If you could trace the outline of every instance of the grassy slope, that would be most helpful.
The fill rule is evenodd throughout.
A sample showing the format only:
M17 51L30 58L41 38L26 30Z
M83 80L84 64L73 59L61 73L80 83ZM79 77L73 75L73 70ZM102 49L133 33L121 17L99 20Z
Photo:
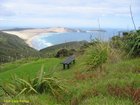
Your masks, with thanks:
M0 62L3 62L12 61L16 59L27 57L39 56L39 52L32 48L28 46L25 42L25 41L18 37L17 36L5 33L4 33L0 31Z
M26 63L24 63L19 66L15 66L14 70L12 65L11 67L12 64L7 64L2 68L8 71L2 72L1 71L0 75L1 80L9 80L11 74L16 74L22 77L28 77L29 75L32 77L37 73L43 63L45 66L46 73L51 71L51 69L55 71L54 75L61 78L68 80L66 84L66 85L68 89L73 95L68 97L64 97L65 103L62 102L61 104L69 105L70 104L70 100L72 100L73 105L77 105L78 102L79 104L80 105L133 105L133 103L131 99L127 98L120 98L112 96L108 93L107 88L108 84L117 84L120 86L125 86L134 82L135 82L135 87L140 87L140 75L134 71L140 69L140 59L136 59L118 62L119 63L109 64L105 64L104 69L102 70L89 71L89 72L86 71L86 67L84 65L84 58L80 57L81 58L77 58L76 64L72 66L69 70L62 70L62 65L60 65L61 59L52 58L48 59L43 59ZM52 96L44 94L44 95L23 96L20 97L20 99L27 99L31 101L33 105L56 105L57 102ZM7 66L9 65L12 69L7 68L9 67ZM91 89L95 91L92 93ZM98 96L95 95L98 94Z
M52 54L56 55L57 51L64 48L69 49L77 49L77 50L82 46L85 44L87 44L87 41L71 41L73 42L68 42L56 45L45 48L39 51L41 52L41 53L45 55L46 54L47 55L48 54Z
M1 66L1 70L4 70L2 71L4 72L0 73L0 77L2 81L6 80L10 80L8 79L12 76L10 75L17 75L24 78L29 77L27 76L34 77L40 69L43 64L45 66L45 70L47 70L44 72L48 72L48 70L50 70L54 68L55 66L59 66L60 60L60 59L51 58L49 59L42 59L34 61L32 61L25 63L21 64L21 61L19 66L18 62L12 64L8 64L8 63ZM8 78L5 78L6 77Z

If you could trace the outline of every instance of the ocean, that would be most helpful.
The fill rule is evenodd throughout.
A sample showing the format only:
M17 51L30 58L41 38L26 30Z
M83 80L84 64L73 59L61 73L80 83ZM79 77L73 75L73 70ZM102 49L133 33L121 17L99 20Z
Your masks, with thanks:
M84 40L89 41L92 39L98 39L105 40L109 40L112 36L117 35L118 31L122 31L119 29L105 29L105 32L98 31L86 32L75 32L59 33L51 33L43 34L39 35L32 40L32 46L36 49L38 50L51 46L62 43L74 41L80 41ZM87 30L86 28L85 30Z

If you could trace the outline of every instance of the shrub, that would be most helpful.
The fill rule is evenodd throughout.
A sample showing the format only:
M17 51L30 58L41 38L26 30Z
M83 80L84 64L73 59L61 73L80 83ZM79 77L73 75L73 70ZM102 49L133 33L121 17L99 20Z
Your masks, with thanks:
M69 52L67 49L61 49L57 52L56 57L63 57L68 56Z
M129 53L129 55L136 56L140 56L140 31L136 31L138 32L129 33L126 37L124 37L125 48L126 46L126 51L130 52Z
M77 51L74 49L68 49L70 50L66 49L61 49L56 53L56 57L65 57L71 55L72 55Z
M135 31L137 32L130 31L132 32L125 32L124 31L123 36L119 37L121 36L116 36L112 37L112 40L111 41L114 48L119 48L126 51L128 54L128 55L136 57L136 56L140 56L140 30Z
M123 47L123 43L120 36L113 36L111 40L111 46L114 48L119 49L117 48L122 48Z
M100 43L96 43L95 45L89 47L86 54L86 64L89 68L89 69L93 70L92 69L99 67L101 67L103 64L104 63L107 61L108 53L108 48L106 44L99 42Z
M11 97L20 96L18 95L25 94L37 94L48 93L54 95L52 96L57 96L61 95L65 92L66 92L64 87L61 83L61 80L55 77L53 77L50 75L45 75L44 72L44 68L43 65L38 76L32 79L28 78L28 80L23 79L19 78L16 76L14 76L12 82L6 83L1 86L1 87L5 94Z

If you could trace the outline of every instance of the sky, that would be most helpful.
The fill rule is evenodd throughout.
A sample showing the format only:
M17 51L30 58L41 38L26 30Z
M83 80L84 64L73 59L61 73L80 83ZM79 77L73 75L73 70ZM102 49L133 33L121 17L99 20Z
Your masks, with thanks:
M134 20L137 28L140 27L140 0L0 0L0 27L43 27L91 27L98 28L99 24L101 28L122 28L126 29L133 28L132 20L131 19L130 14L130 10L129 8L131 4Z

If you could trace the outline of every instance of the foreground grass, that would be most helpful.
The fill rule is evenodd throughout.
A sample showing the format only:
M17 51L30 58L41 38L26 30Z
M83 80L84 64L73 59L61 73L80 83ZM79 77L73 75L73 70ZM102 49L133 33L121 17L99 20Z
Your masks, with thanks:
M90 71L87 71L86 66L84 66L84 61L82 57L76 59L79 59L77 60L76 60L76 64L72 66L69 70L62 70L62 65L60 65L61 59L52 58L46 59L41 59L36 61L32 61L27 63L22 63L14 69L7 66L8 64L2 68L6 70L0 73L1 82L2 81L9 81L11 75L15 74L21 77L25 78L29 76L34 77L40 68L43 63L45 66L45 72L48 73L54 72L54 76L61 78L66 80L66 86L69 93L65 98L64 96L61 100L57 100L52 96L48 94L37 95L23 96L17 97L14 99L22 99L29 100L31 104L32 105L127 105L140 104L137 102L136 104L135 102L131 96L120 95L120 96L115 93L111 86L115 86L119 87L120 91L124 91L120 89L122 89L126 87L133 86L133 88L139 89L140 87L140 76L139 72L140 68L140 60L139 58L135 59L127 60L114 63L106 63L103 68L104 69L98 69ZM4 99L10 99L12 98L4 97ZM9 64L12 67L13 67L12 64Z
M44 64L45 72L47 73L54 72L56 68L61 68L60 61L61 63L61 59L51 58L49 59L41 59L33 61L27 62L22 62L22 61L15 63L16 62L12 63L11 63L3 65L2 65L1 69L2 67L2 72L0 74L0 80L3 81L7 81L5 80L9 81L9 78L10 80L12 75L17 75L19 77L25 78L30 77L31 77L31 78L35 76L40 69L42 64L43 66Z

